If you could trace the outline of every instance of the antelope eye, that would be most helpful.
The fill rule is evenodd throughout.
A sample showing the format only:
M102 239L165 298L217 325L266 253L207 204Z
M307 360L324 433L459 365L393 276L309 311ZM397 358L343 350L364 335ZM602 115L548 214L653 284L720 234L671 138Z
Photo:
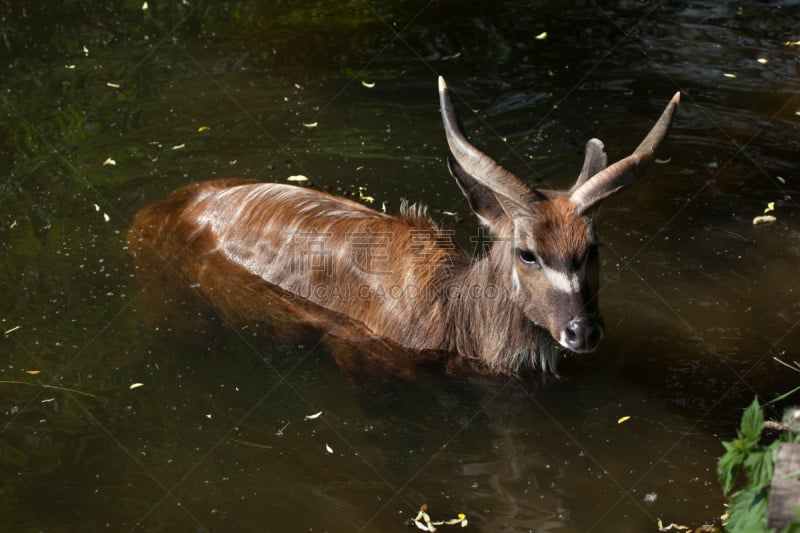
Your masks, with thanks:
M519 249L518 253L520 261L526 264L531 265L536 265L537 263L535 255L531 251L527 250Z

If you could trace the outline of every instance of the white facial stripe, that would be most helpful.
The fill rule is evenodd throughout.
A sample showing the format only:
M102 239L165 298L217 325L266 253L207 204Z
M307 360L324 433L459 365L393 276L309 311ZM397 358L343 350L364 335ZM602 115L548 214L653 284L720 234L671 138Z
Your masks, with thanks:
M551 284L556 290L569 293L578 293L580 290L583 269L576 273L566 273L543 266L543 270Z
M536 245L533 239L529 235L526 239L527 249L535 253L536 249Z
M515 296L519 294L520 284L519 276L517 271L516 264L512 265L512 283L513 293Z

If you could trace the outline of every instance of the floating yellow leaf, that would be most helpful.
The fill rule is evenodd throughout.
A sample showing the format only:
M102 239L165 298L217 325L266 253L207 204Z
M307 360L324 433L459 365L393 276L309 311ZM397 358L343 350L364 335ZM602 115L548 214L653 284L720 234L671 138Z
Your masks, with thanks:
M769 215L764 215L762 216L758 216L754 218L752 222L754 226L767 225L774 223L777 220L775 216Z
M303 175L292 175L287 178L287 181L292 182L304 182L309 181L309 178Z
M620 417L617 421L618 424L621 424L627 422L629 419L630 421L631 416L622 416L624 417Z
M131 390L144 386L144 384L142 383L137 382L130 385L129 388Z
M27 370L26 373L30 375L37 375L41 373L41 371L39 370Z
M363 87L368 88L374 88L376 84L374 83L376 82L371 82L363 81L362 79L361 83Z
M543 40L547 38L548 37L548 33L545 31L543 32L542 32L535 37L536 40Z
M775 202L769 202L767 205L767 207L764 211L765 214L775 210Z
M198 132L204 132L210 130L210 127L206 126L202 126L198 128Z
M318 418L322 415L322 411L319 411L319 412L309 415L307 415L303 418L306 420L312 420Z
M359 193L359 198L364 201L371 204L375 202L375 198L372 196L364 194L366 187L360 185L358 189Z

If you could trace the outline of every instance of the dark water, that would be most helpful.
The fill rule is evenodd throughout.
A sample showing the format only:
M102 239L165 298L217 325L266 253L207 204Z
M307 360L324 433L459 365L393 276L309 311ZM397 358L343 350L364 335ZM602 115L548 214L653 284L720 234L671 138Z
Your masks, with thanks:
M657 519L693 524L712 520L725 510L714 470L722 438L730 438L741 410L756 394L765 401L797 384L799 377L773 361L800 359L800 309L797 280L800 257L800 45L800 4L760 2L469 2L207 2L137 2L7 3L0 7L0 124L0 253L2 257L0 364L0 520L8 531L144 530L151 531L398 531L424 502L435 519L467 513L470 531L654 531ZM662 159L640 183L604 204L601 215L605 341L594 355L564 361L561 380L491 378L471 375L361 381L345 376L321 347L255 343L247 337L224 337L197 345L148 330L123 238L136 210L187 183L218 177L249 177L282 181L294 173L309 176L316 187L355 195L359 186L394 211L403 197L423 201L466 241L476 227L444 165L446 148L439 121L435 76L446 75L472 140L532 184L568 187L581 167L583 143L593 135L603 139L612 158L622 157L637 144L674 91L683 91L683 101ZM755 228L750 221L774 201L776 224Z

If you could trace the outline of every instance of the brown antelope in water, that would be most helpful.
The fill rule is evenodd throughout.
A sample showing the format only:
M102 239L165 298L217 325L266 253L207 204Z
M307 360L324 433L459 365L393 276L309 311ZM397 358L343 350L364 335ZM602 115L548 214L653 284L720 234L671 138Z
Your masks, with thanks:
M597 303L598 261L594 214L602 200L638 179L667 134L680 96L676 93L652 129L632 154L608 167L603 143L595 138L587 143L584 165L574 186L568 192L532 189L469 143L460 129L444 80L439 79L440 105L446 136L453 157L448 168L480 222L488 228L494 242L485 256L474 258L457 246L451 232L443 230L427 216L425 207L402 205L397 216L374 211L359 203L312 189L282 184L232 180L211 181L184 187L164 201L147 206L138 213L128 238L139 276L149 284L156 277L164 278L156 292L180 285L209 303L229 325L269 323L280 317L345 338L358 328L367 337L385 339L405 353L439 353L494 373L515 373L527 367L554 371L560 347L573 352L589 352L598 345L604 330Z

